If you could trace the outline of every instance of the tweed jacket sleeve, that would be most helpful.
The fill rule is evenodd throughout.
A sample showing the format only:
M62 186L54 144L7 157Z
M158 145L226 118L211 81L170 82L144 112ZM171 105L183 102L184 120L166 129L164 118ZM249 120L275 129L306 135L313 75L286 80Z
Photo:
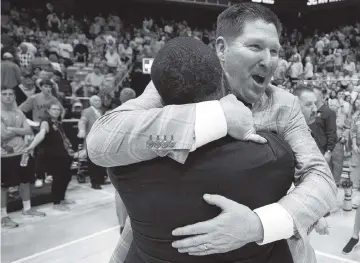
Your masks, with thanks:
M130 164L152 159L161 156L167 156L183 164L195 142L195 137L194 130L195 124L196 106L195 104L163 106L161 99L151 81L142 95L135 99L129 101L98 119L94 124L87 138L87 142L89 158L97 165L105 167L110 167ZM161 142L166 141L172 141L175 143L172 147L170 144L159 147L155 147L148 142L155 142L156 139Z
M280 119L287 122L285 122L283 137L289 143L295 155L296 163L296 171L294 179L295 188L287 195L281 199L278 203L284 207L293 218L296 230L296 234L289 240L290 249L294 258L302 259L308 259L313 257L305 254L314 252L305 248L304 240L307 240L307 233L309 228L328 212L336 206L336 198L337 188L332 177L329 167L311 135L311 134L300 109L300 105L297 98L294 98L291 108L283 108Z

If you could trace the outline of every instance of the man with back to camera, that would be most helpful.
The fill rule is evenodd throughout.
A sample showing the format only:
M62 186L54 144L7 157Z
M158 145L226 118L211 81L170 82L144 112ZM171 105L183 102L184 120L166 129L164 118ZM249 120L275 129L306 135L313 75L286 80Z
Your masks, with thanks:
M278 240L287 239L295 263L309 263L316 262L315 253L308 241L307 232L312 225L336 205L336 188L328 166L312 137L303 116L297 99L292 95L268 84L277 65L281 25L275 14L264 6L252 3L244 3L229 7L218 16L216 50L224 71L224 83L238 99L251 106L257 131L274 131L290 144L296 160L296 172L294 176L295 189L276 203L251 211L245 206L233 202L223 197L213 196L205 199L208 203L219 206L225 211L214 219L173 231L175 236L193 235L172 245L181 252L199 256L236 250L250 242L247 237L257 233L262 245ZM90 158L99 165L108 167L130 164L152 159L160 155L169 157L179 162L184 163L191 149L223 137L227 134L237 139L242 139L237 128L242 126L241 111L243 104L235 99L233 95L228 95L219 100L194 104L164 106L152 82L151 82L143 94L136 99L130 101L99 119L94 125L87 139ZM156 140L157 135L163 140L165 135L169 138L173 138L174 146L160 149L149 147L151 143L150 136ZM132 235L129 226L125 226L123 234L125 242L120 244L119 255L126 254ZM263 226L258 229L251 228L254 211L259 217ZM245 224L235 224L240 221Z
M203 192L211 192L230 197L238 202L246 204L251 209L275 202L286 194L291 185L295 166L290 146L277 135L265 131L262 135L267 139L268 144L258 144L235 140L228 136L211 143L192 153L183 165L168 158L157 158L149 162L109 168L108 174L128 210L134 232L134 240L125 262L137 263L184 262L235 263L246 259L248 263L273 262L293 262L286 240L277 241L260 247L254 243L235 251L224 254L215 254L202 258L180 253L170 245L176 239L171 233L174 228L184 224L214 217L218 214L217 208L211 208L202 200ZM220 62L216 54L211 48L200 41L189 37L171 39L157 55L152 68L151 77L165 104L181 104L207 101L221 98L224 94L222 83L222 70ZM244 133L253 128L252 115L250 110L243 105L243 118L251 120L243 126ZM254 224L262 225L254 212Z

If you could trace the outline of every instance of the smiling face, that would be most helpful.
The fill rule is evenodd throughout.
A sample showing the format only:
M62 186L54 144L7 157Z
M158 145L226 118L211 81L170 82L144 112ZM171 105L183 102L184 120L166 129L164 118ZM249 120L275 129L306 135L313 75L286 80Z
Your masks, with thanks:
M265 91L277 66L278 62L280 46L278 32L274 24L259 20L253 21L249 20L244 23L243 30L239 36L231 41L219 36L216 43L217 53L222 63L225 75L234 95L239 98L249 103L254 103L259 100Z

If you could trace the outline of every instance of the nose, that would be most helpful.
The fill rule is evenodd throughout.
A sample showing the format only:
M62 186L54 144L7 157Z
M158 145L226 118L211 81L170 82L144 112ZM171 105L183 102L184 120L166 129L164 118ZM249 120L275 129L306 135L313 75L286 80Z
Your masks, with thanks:
M261 56L260 66L262 69L267 71L270 68L271 64L271 55L270 50L266 48L262 51Z
M314 104L312 107L312 111L313 113L317 113L317 106Z

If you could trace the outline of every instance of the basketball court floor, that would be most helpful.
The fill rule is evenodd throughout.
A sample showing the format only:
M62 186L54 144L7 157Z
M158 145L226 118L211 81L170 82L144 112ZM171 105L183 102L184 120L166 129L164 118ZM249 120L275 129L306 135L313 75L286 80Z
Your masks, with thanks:
M107 263L119 239L119 228L116 215L114 199L114 188L110 185L103 186L103 190L93 190L89 184L79 184L74 179L69 186L68 199L76 201L70 212L57 212L53 210L51 203L37 208L47 213L47 218L23 218L20 211L9 214L15 222L21 223L19 227L14 229L2 229L1 238L1 263ZM341 253L343 247L350 238L355 215L355 211L348 212L339 209L332 212L331 216L327 219L331 227L329 236L320 236L314 231L309 238L316 252L319 263L349 263L360 262L360 247L350 255L346 256ZM343 191L341 190L338 197L339 207L343 199Z

